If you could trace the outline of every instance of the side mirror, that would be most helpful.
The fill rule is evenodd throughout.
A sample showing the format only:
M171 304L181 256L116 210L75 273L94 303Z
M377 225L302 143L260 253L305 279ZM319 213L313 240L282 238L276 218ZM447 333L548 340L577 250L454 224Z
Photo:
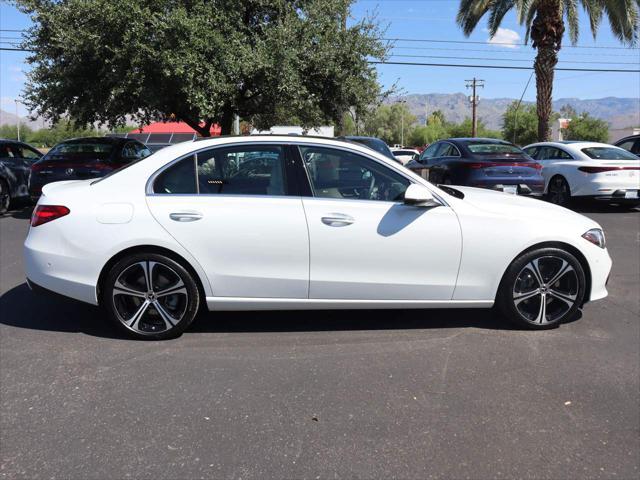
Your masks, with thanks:
M430 190L423 185L415 184L411 184L405 192L404 198L404 202L406 205L423 207L439 206L440 204L433 196Z

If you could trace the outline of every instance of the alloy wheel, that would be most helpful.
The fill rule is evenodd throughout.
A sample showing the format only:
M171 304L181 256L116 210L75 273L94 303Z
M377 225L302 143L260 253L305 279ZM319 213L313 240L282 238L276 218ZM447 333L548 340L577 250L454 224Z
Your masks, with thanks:
M555 256L541 256L532 260L524 266L516 277L512 294L515 307L519 314L527 321L534 324L541 325L552 323L565 315L575 304L578 298L579 290L579 284L577 272L571 264L561 257Z
M112 299L115 311L119 321L127 328L139 334L155 334L165 332L174 328L182 319L187 311L189 303L188 290L179 274L172 268L165 264L157 261L139 261L125 268L118 276L113 286Z

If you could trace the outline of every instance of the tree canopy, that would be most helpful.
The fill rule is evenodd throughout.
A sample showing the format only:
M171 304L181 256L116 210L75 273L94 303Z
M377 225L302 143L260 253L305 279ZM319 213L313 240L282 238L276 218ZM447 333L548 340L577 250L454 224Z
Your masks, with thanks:
M515 101L509 105L503 116L503 124L502 133L505 140L523 146L536 142L538 133L536 107L534 104L522 104L518 105L519 102Z
M593 117L586 112L572 118L566 131L564 137L567 140L575 140L601 142L608 142L609 130L608 122Z
M22 46L33 51L28 60L32 67L23 97L27 107L53 121L68 117L81 124L102 123L112 126L123 124L130 119L143 124L163 117L180 119L205 136L212 124L220 123L223 133L230 133L234 114L262 129L294 117L305 127L338 122L347 109L364 110L377 98L379 91L375 69L368 63L367 58L385 59L388 48L374 18L367 18L348 26L347 21L353 0L189 0L178 2L167 0L16 0L17 6L35 21Z

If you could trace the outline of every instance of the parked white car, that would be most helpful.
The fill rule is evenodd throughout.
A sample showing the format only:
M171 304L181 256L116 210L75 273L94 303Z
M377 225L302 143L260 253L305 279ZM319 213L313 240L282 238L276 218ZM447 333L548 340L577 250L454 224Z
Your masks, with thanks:
M32 289L45 289L105 308L114 324L133 337L161 339L177 336L189 326L203 303L211 310L426 308L491 308L495 302L509 319L529 328L549 328L572 316L586 302L607 296L605 285L611 266L601 226L584 216L547 203L477 188L461 187L439 189L383 155L357 143L336 140L285 136L255 136L208 139L173 145L100 179L47 184L35 209L25 245L26 276Z
M573 198L588 198L632 206L640 205L640 158L624 149L603 143L589 142L543 142L529 145L523 150L542 165L542 174L545 181L545 193L551 202L561 205L568 205Z
M404 165L408 164L407 163L420 155L420 152L414 149L400 148L392 148L391 150L395 158L399 161Z

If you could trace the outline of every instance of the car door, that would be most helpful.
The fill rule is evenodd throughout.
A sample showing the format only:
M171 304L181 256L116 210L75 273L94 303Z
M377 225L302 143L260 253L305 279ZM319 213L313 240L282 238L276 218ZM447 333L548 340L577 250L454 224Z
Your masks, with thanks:
M536 159L542 166L541 173L545 182L545 191L547 191L550 179L557 175L561 175L569 182L570 188L571 186L573 177L572 173L571 165L574 160L570 154L559 148L552 146L541 146L538 150Z
M403 204L404 192L411 182L407 177L374 158L342 148L310 145L299 146L300 157L306 170L312 193L312 197L302 197L308 225L310 245L310 276L309 297L313 299L402 300L451 300L454 290L461 252L461 232L457 216L448 205L425 208Z
M24 196L28 195L28 185L31 169L31 165L41 157L41 154L20 143L9 143L9 148L13 155L4 164L10 169L11 169L16 178L16 196Z
M290 156L288 146L278 144L252 145L222 146L203 150L177 161L154 177L147 193L147 202L154 217L181 245L193 255L206 272L215 297L307 298L309 275L309 244L307 226L301 199L295 190L295 184L288 173Z

